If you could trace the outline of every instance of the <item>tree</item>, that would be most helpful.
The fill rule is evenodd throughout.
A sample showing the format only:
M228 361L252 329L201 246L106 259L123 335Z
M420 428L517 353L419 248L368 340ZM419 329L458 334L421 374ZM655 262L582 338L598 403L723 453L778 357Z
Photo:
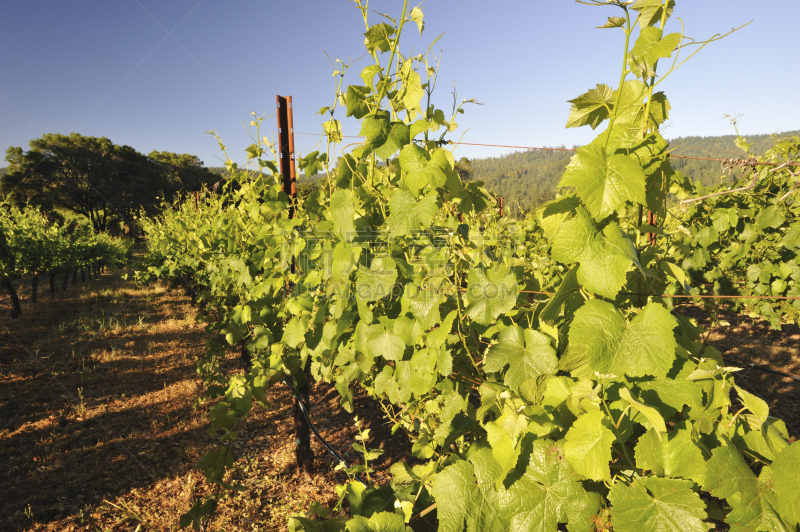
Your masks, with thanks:
M186 154L180 154L164 151L160 152L153 149L147 156L160 174L167 200L172 200L177 192L181 190L189 191L198 190L204 185L211 186L221 178L210 169L203 166L203 161L194 155Z
M471 165L471 161L465 157L461 157L455 166L455 169L458 173L461 180L465 182L473 179L473 173Z
M88 137L75 133L69 135L49 134L30 141L30 148L26 153L21 147L11 147L7 150L8 174L2 177L4 194L17 203L29 202L47 209L58 206L86 216L96 231L106 231L113 222L122 221L135 233L134 214L141 210L154 213L162 197L170 201L182 190L196 190L214 181L213 175L202 167L202 162L193 155L164 152L152 152L149 158L128 145L118 146L105 137Z

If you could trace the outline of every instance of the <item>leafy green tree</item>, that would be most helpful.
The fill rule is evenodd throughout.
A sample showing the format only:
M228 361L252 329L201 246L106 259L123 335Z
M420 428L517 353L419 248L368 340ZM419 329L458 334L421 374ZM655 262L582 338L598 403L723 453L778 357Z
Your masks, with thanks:
M153 150L147 156L160 175L165 194L173 196L181 190L190 191L199 190L203 185L210 186L220 180L219 175L215 174L213 170L205 167L203 161L193 154L180 154L164 151Z
M88 137L75 133L69 135L48 134L30 141L30 149L26 151L19 147L11 147L7 150L8 172L2 179L4 192L13 202L35 204L47 209L60 207L88 217L96 231L106 231L114 222L123 221L134 232L134 214L142 209L149 213L154 213L161 197L171 199L182 190L198 190L202 185L214 182L212 174L202 167L202 162L193 155L164 152L152 152L149 157L126 145L116 145L105 137Z

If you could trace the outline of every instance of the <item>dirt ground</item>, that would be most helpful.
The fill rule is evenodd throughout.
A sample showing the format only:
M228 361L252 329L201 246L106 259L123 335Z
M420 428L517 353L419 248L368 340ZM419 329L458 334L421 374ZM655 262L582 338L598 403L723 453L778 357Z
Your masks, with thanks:
M783 325L781 330L772 330L768 321L755 319L729 309L718 312L718 321L714 323L708 313L695 306L686 305L678 308L683 314L697 320L709 334L708 343L720 350L727 365L744 368L734 375L737 384L765 400L770 408L770 415L784 420L791 437L800 437L800 328L797 324ZM794 378L764 371L768 369L795 376Z
M195 321L196 311L184 295L158 287L136 287L131 281L122 281L119 272L86 284L70 285L66 292L58 291L55 300L40 292L38 304L31 303L25 286L22 290L23 317L11 321L5 301L0 306L0 409L0 460L3 464L0 486L0 530L94 531L179 530L179 518L199 498L210 493L202 474L194 466L216 441L209 435L206 407L193 408L202 388L194 367L209 335ZM241 531L285 530L289 514L307 512L314 500L330 508L338 501L334 487L347 479L317 440L312 441L317 474L310 479L295 471L290 392L278 385L267 393L273 409L254 411L240 427L233 475L246 489L224 498L212 528ZM384 449L384 455L370 466L376 470L372 481L379 486L389 482L388 465L401 458L410 445L400 434L392 436L375 404L365 397L357 398L352 415L339 408L338 394L332 386L317 383L311 388L312 417L323 435L348 461L357 462L358 455L349 447L357 433L352 417L358 416L371 431L368 447ZM238 353L231 352L227 367L239 372Z
M185 295L156 286L137 287L118 272L89 283L72 285L54 299L42 292L36 305L22 288L23 317L13 321L8 315L8 301L0 301L0 460L3 465L0 483L0 531L94 531L179 530L179 517L210 490L194 465L215 444L208 432L206 407L193 407L202 387L194 369L208 335L195 321L196 312ZM317 474L309 479L294 470L290 393L279 385L268 392L272 410L254 412L241 427L233 475L246 489L223 498L213 528L231 531L286 530L287 515L307 512L314 500L329 508L338 500L333 487L346 479L320 444L313 439ZM401 435L392 436L376 405L366 397L358 398L354 415L339 409L338 394L330 385L318 384L311 389L312 415L324 435L349 461L358 458L350 446L357 432L352 419L357 414L372 431L368 447L382 447L386 454L373 465L377 485L389 482L388 465L404 457L409 445ZM765 322L725 314L728 325L715 325L709 341L734 362L763 365L800 376L800 331L795 325L773 332ZM736 380L768 401L774 415L784 419L795 437L800 427L800 381L746 367ZM232 371L239 371L238 355L232 351L227 366ZM686 311L707 324L708 316L692 307Z

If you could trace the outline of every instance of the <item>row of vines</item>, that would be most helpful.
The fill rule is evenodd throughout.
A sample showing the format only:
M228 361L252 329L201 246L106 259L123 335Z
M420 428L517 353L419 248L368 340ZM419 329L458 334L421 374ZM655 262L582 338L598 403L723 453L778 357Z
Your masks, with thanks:
M238 486L227 481L239 422L255 408L270 409L265 390L286 381L300 404L306 401L310 380L334 382L344 409L352 410L354 390L361 389L378 403L394 428L408 433L413 461L393 464L391 486L371 487L369 461L380 454L365 441L353 444L365 460L347 469L351 480L337 490L351 517L322 520L292 517L292 530L393 531L436 528L445 531L535 530L702 531L727 525L734 531L797 531L800 520L800 449L764 401L735 385L734 371L666 295L695 293L711 284L717 293L797 294L797 200L784 196L795 184L791 168L759 170L758 186L744 195L719 195L678 213L672 202L699 193L670 164L668 144L658 132L671 107L659 86L684 60L683 34L664 32L675 5L672 0L582 2L620 8L602 27L624 32L626 47L618 87L600 85L573 100L568 125L601 128L597 139L578 150L562 177L563 194L524 221L500 218L481 182L462 182L444 142L468 102L456 102L451 118L431 103L437 69L429 54L402 55L399 38L409 27L424 31L423 12L405 5L399 17L370 25L367 1L355 1L365 23L365 46L372 63L361 71L362 85L341 86L349 65L338 62L336 101L323 109L323 149L300 160L306 174L327 173L322 186L296 202L293 217L272 157L277 151L259 131L263 119L253 116L257 142L246 150L256 169L247 172L228 160L231 177L222 191L169 207L159 219L144 222L149 249L147 270L136 273L141 281L163 280L186 289L198 302L209 331L217 333L197 366L208 386L212 432L222 443L198 464L217 491L184 514L181 525L207 529L222 492ZM365 141L346 152L337 113L358 118ZM754 299L742 303L778 321L797 304L770 302L766 309ZM312 468L307 426L296 427L298 465ZM242 350L246 373L224 371L221 361L232 346ZM778 163L795 157L798 141L790 139L764 157ZM656 77L659 61L672 64ZM715 38L694 47L691 56Z
M59 282L65 290L71 275L74 283L79 272L84 282L87 275L99 275L102 268L112 268L125 263L130 247L129 242L102 234L98 234L55 221L50 221L36 208L28 206L22 208L12 205L0 204L0 282L8 291L12 309L11 317L18 317L22 310L14 280L27 279L31 282L31 300L35 303L38 297L38 286L41 275L49 280L51 297L53 297Z
M741 176L726 179L716 187L708 189L699 184L695 190L689 183L673 190L682 201L690 201L689 196L706 199L691 202L685 212L671 210L669 226L676 250L683 259L679 264L688 276L680 282L692 281L696 287L711 287L701 291L717 295L734 295L737 299L706 300L709 310L715 311L718 307L717 301L735 302L734 308L753 316L759 316L769 320L773 328L780 329L782 323L796 322L800 313L800 206L797 190L800 179L800 167L790 165L797 160L800 149L800 136L776 139L772 149L758 158L749 152L750 146L739 137L738 144L750 157L742 163L747 168Z

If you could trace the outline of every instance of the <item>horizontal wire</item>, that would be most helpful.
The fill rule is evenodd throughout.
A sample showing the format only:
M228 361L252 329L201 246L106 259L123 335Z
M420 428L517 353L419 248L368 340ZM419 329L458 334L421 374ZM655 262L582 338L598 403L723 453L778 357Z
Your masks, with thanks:
M531 150L571 152L578 151L574 148L533 147L529 146L504 145L481 143L455 142L447 141L447 144L485 147L496 147ZM725 162L731 162L731 158L714 158L687 156L670 154L671 158L687 159L692 160L707 161L724 163ZM746 161L748 165L771 166L776 166L780 164L784 164L788 166L800 166L800 162L796 161L790 161L786 163L768 162L762 162L754 161L750 162ZM295 132L295 134L304 135L311 135L315 136L322 135L325 133L318 134L303 132ZM365 136L342 135L343 138L358 138L365 139Z
M658 297L667 298L694 298L717 299L754 299L777 300L800 300L800 296L776 296L720 295L698 295L676 294L657 294L635 293L619 293L619 295L630 296ZM533 291L527 290L520 290L519 293L523 293L541 295L555 295L556 292ZM467 288L461 288L460 291L467 291Z

